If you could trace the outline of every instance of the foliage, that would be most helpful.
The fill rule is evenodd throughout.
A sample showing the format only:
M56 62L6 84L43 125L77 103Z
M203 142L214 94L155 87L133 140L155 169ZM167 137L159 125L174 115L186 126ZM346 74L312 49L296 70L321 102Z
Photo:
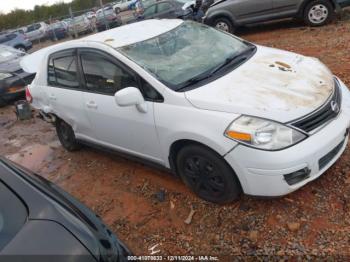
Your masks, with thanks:
M7 14L1 13L0 11L0 31L7 29L12 29L31 24L35 22L44 21L49 22L50 19L54 20L61 19L69 17L69 7L71 7L74 14L79 15L84 12L90 9L97 8L101 5L99 0L74 0L70 3L65 3L62 1L49 6L47 5L36 5L33 10L16 9ZM103 0L104 4L112 1L110 0Z

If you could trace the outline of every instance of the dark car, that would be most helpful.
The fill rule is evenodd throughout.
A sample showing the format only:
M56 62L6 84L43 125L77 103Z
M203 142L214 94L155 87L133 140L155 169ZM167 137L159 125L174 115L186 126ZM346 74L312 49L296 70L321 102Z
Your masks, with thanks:
M234 32L237 27L250 24L269 21L277 19L292 18L302 19L308 26L321 26L326 24L331 21L335 14L335 11L347 6L350 6L350 0L266 0L220 0L214 2L207 11L202 21L207 24L227 32Z
M127 256L131 254L127 247L119 240L97 215L77 200L57 186L41 177L7 160L0 158L0 261L4 258L19 258L14 261L25 261L29 262L46 261L92 262L127 261Z
M68 26L65 22L57 22L49 25L47 33L50 40L58 40L66 38L68 34L67 30Z
M18 50L8 46L0 45L0 107L6 105L10 101L24 96L25 92L25 86L31 83L35 76L35 74L31 74L23 71L19 64L21 59L26 54Z
M119 16L114 11L112 6L108 6L103 9L104 10L101 9L96 12L96 27L98 31L99 32L107 30L109 27L109 29L117 27L123 24Z
M2 34L0 36L0 44L9 46L17 49L23 52L25 52L31 49L32 47L32 42L28 40L28 39L25 34L24 34L17 32L10 32L12 33L8 33Z
M192 19L192 13L190 9L183 9L184 3L183 1L172 1L168 0L170 1L159 1L155 3L150 5L146 8L145 9L143 14L139 17L129 21L127 22L129 23L141 20L148 19L155 19L153 18L163 19L167 18L168 19L174 19L178 18L183 19Z

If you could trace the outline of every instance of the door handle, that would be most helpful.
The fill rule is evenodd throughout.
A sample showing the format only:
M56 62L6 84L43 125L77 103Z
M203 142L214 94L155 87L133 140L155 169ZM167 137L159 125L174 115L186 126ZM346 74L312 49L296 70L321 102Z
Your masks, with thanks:
M56 100L56 96L54 94L50 94L49 97L49 99L55 101Z
M93 101L90 101L86 103L86 104L88 108L97 109L98 105Z

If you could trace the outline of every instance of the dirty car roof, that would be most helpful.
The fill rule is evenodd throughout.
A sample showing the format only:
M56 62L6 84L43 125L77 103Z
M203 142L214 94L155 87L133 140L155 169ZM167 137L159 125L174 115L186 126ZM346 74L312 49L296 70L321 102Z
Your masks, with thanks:
M157 36L167 32L175 28L180 25L183 21L179 19L152 19L126 25L110 30L99 33L83 38L82 40L94 41L99 42L103 42L115 48L128 45L146 40Z

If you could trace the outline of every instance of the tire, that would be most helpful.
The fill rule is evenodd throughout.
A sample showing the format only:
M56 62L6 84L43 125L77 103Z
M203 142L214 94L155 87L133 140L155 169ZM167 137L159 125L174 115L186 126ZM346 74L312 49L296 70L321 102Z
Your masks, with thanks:
M230 33L234 33L235 30L232 22L228 19L224 17L220 17L220 18L215 19L213 23L213 27L222 31Z
M57 119L56 122L56 131L59 139L62 145L66 150L71 151L76 151L80 149L82 147L81 146L78 142L75 137L74 131L71 126L64 121L60 119Z
M199 197L207 201L221 204L231 202L239 197L242 190L239 182L235 174L232 169L220 155L213 151L203 146L193 144L195 145L190 145L183 148L178 152L176 159L176 167L179 175L187 186Z
M334 8L330 2L331 1L325 0L317 0L311 2L307 4L304 10L304 14L303 18L305 23L309 26L315 27L318 26L322 26L328 23L334 18L335 12Z
M20 51L26 53L26 51L27 51L25 47L21 45L17 46L15 48Z
M115 10L116 15L117 14L121 12L121 10L118 6Z

